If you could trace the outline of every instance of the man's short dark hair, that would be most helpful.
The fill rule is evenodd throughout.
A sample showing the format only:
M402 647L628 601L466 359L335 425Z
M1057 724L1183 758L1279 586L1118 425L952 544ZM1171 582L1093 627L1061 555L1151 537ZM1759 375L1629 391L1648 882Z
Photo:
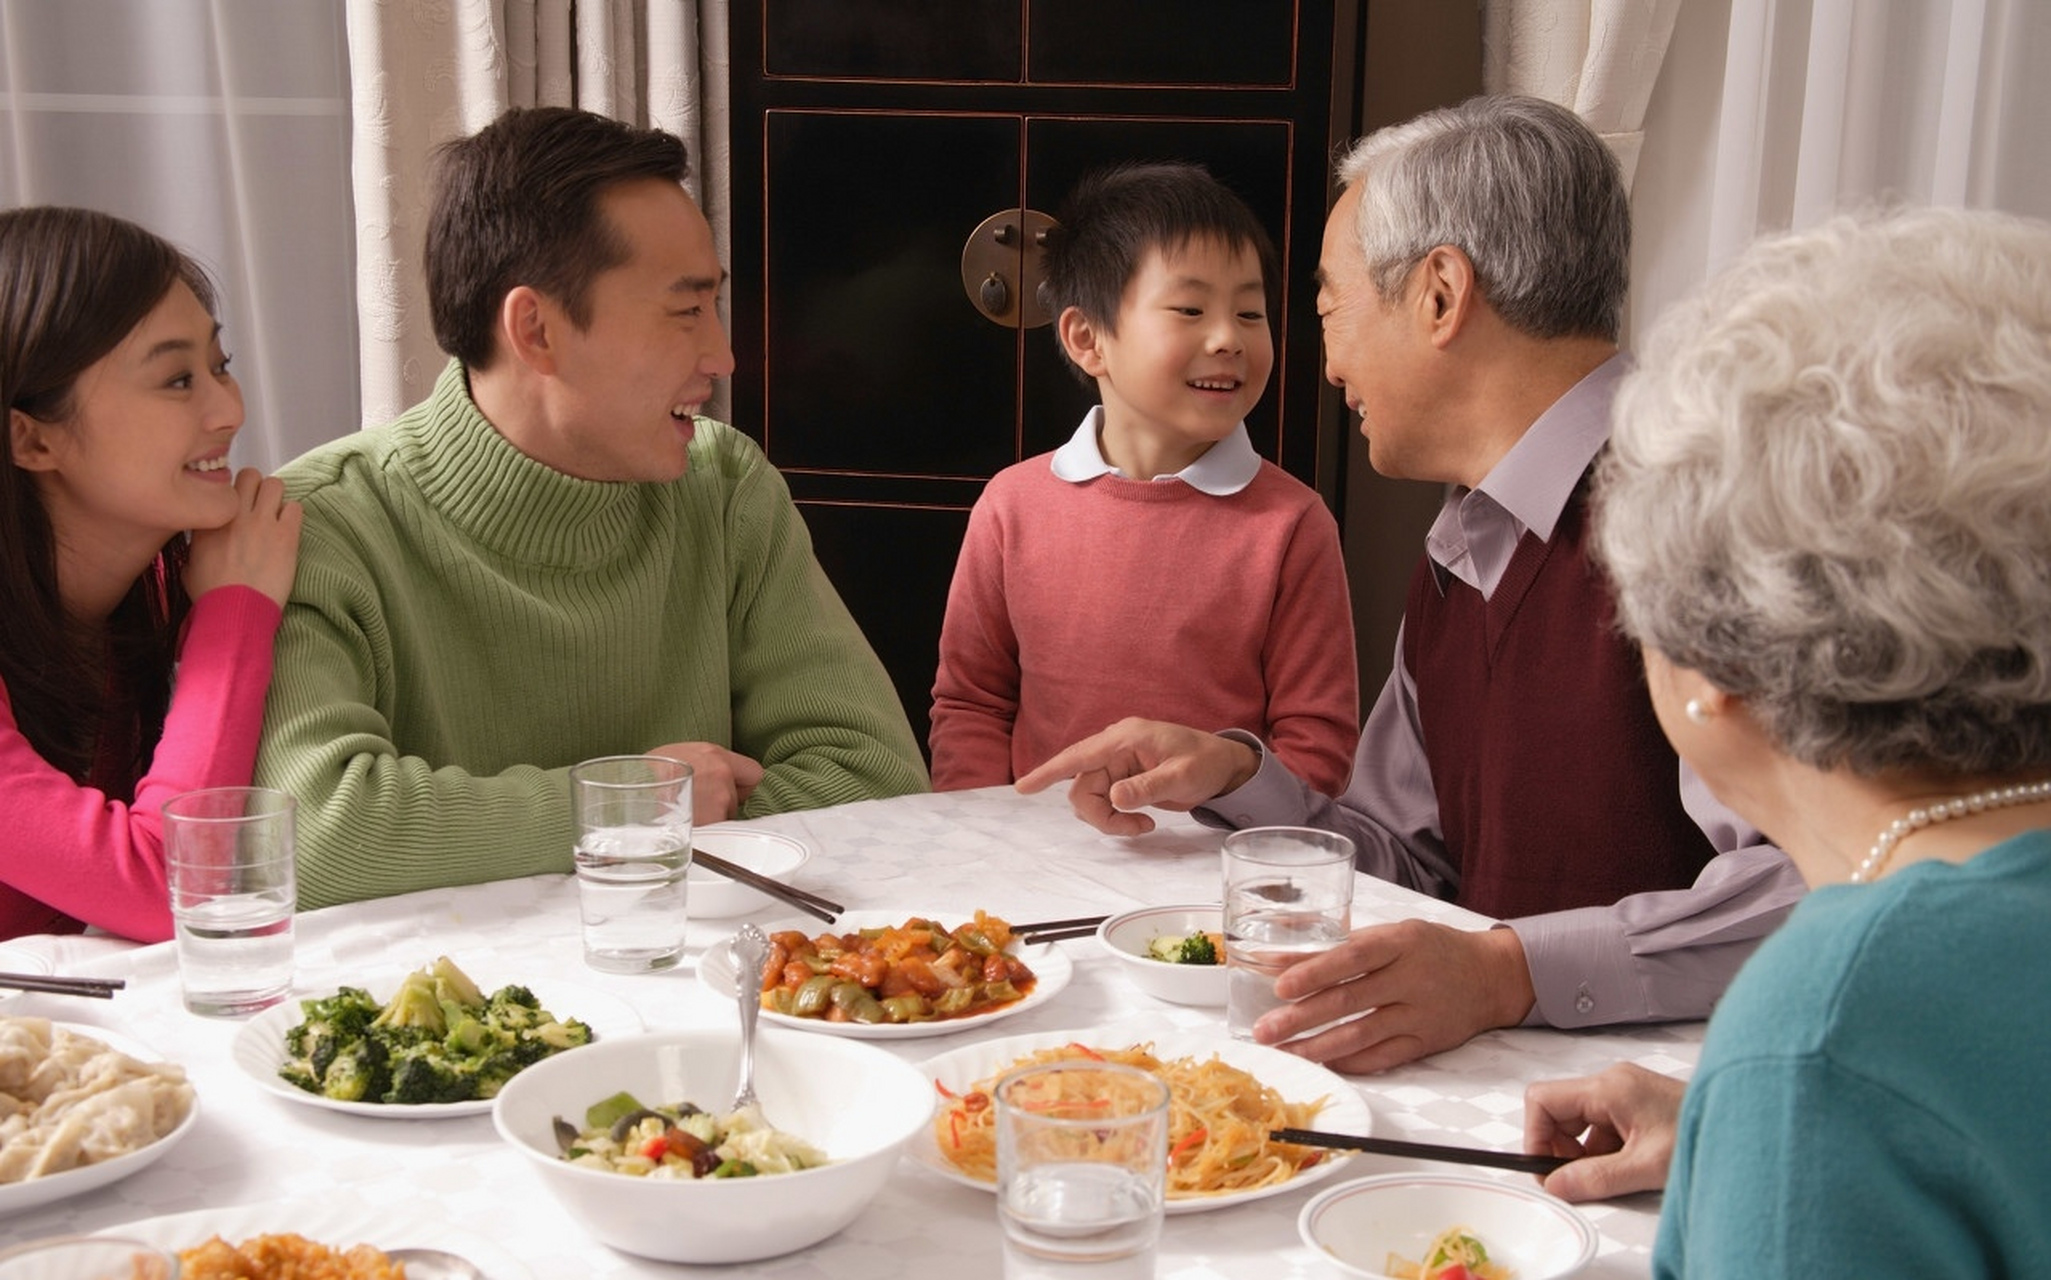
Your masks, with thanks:
M590 323L589 288L598 275L624 261L630 249L599 209L599 198L613 186L645 178L681 183L689 173L688 151L680 139L659 129L641 129L582 110L548 107L511 109L476 134L444 144L436 153L435 192L426 238L425 267L432 325L438 345L470 368L488 367L494 354L497 313L508 291L525 284L556 300L580 329Z
M1176 251L1196 240L1213 240L1234 251L1251 247L1258 259L1270 315L1278 305L1280 268L1277 251L1266 229L1242 199L1200 165L1177 162L1121 164L1090 172L1071 190L1046 238L1040 299L1050 314L1057 315L1073 305L1097 327L1113 333L1124 292L1151 250Z

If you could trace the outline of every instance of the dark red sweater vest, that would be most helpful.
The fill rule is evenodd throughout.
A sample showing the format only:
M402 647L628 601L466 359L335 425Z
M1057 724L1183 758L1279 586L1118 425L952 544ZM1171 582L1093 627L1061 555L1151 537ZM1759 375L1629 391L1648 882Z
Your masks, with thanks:
M1716 851L1681 806L1677 760L1652 713L1638 650L1616 630L1608 588L1586 555L1585 480L1565 509L1550 543L1524 535L1492 599L1450 577L1442 595L1429 559L1421 560L1409 590L1403 656L1414 679L1422 734L1449 854L1461 873L1457 903L1498 919L1609 903L1635 892L1687 887Z

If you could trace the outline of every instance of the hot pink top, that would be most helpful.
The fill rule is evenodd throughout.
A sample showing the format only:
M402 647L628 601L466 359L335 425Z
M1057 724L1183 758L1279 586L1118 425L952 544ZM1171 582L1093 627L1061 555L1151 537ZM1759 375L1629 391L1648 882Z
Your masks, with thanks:
M1345 785L1358 732L1358 692L1349 597L1335 522L1315 492L1265 460L1243 490L1220 497L1178 480L1136 481L1111 473L1077 484L1056 476L1044 455L1015 465L993 477L972 513L947 604L932 713L932 776L936 790L1009 783L1059 750L1127 715L1167 720L1209 730L1238 727L1259 734L1299 777L1331 793Z
M251 777L271 670L273 638L281 616L276 603L247 586L227 586L202 594L189 615L164 732L129 801L73 781L36 752L16 726L6 689L0 685L0 939L40 932L76 932L87 925L148 942L172 936L159 807L173 795L198 788L247 785Z

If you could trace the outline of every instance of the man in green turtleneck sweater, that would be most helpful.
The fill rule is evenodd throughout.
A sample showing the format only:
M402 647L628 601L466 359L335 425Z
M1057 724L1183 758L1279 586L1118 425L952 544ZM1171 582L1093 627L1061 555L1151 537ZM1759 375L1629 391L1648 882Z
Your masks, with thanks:
M753 442L727 425L695 416L734 359L714 304L724 278L707 222L683 188L687 153L678 139L573 109L519 109L443 151L425 255L436 341L453 357L427 400L389 424L318 448L281 471L306 513L299 572L280 632L256 780L297 796L302 907L571 868L567 766L600 755L658 752L694 765L696 820L707 822L924 790L927 773L890 680L821 570L781 478Z

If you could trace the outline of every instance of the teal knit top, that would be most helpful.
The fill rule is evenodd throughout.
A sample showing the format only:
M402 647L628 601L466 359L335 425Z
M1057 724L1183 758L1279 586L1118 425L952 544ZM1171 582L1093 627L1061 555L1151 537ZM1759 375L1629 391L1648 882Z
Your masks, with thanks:
M924 790L925 767L889 678L818 565L782 479L751 440L729 426L700 418L686 475L667 484L602 483L569 477L519 453L475 409L461 365L450 363L428 399L388 425L325 444L282 469L289 493L306 506L296 583L280 629L256 781L297 796L301 907L571 868L567 767L589 757L645 752L668 742L711 741L761 761L767 773L743 808L743 817Z

